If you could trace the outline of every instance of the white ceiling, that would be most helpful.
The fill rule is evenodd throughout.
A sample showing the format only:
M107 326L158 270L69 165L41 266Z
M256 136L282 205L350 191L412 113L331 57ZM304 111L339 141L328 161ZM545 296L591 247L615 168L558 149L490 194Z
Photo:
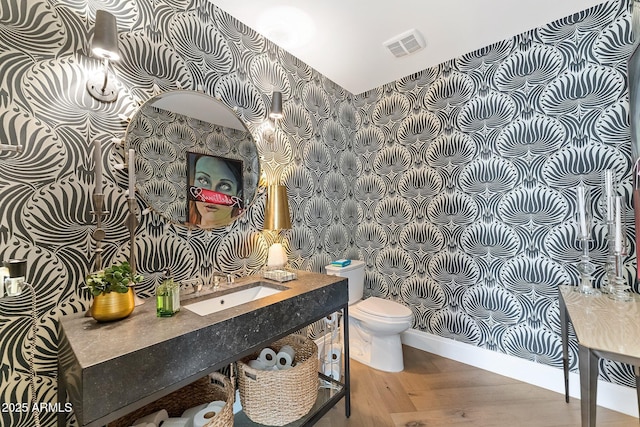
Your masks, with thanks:
M600 0L383 0L210 0L219 7L352 93L358 94L484 47L604 2ZM426 48L411 55L396 59L383 45L384 42L410 29L419 29L426 41ZM296 23L303 23L298 29Z

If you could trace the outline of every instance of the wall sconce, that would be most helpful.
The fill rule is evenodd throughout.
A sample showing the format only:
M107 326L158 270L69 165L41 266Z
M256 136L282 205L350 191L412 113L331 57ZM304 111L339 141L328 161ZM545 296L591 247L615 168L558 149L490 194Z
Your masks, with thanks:
M2 273L4 277L2 285L6 290L6 296L17 296L21 294L24 286L25 286L25 280L27 268L26 267L27 259L11 259L5 263L6 270Z
M273 230L277 232L281 230L291 229L291 222L288 203L288 197L285 185L270 185L267 190L267 196L265 209L264 230ZM282 268L287 264L287 257L286 252L280 242L275 242L269 249L267 263L267 267Z
M112 102L116 100L118 95L116 86L114 82L108 80L109 61L120 59L118 47L117 28L116 20L115 16L108 12L103 10L96 10L96 16L94 34L92 42L92 53L96 57L104 60L104 76L98 74L90 78L87 82L86 87L91 96L100 101L107 102Z
M269 119L271 119L275 122L279 119L283 118L282 107L282 92L274 91L272 97L271 108L268 115ZM262 134L265 141L271 144L275 141L275 124L273 124L267 120L263 127Z
M275 120L283 118L282 105L282 93L278 91L274 91L272 95L272 99L271 108L269 115L270 118Z

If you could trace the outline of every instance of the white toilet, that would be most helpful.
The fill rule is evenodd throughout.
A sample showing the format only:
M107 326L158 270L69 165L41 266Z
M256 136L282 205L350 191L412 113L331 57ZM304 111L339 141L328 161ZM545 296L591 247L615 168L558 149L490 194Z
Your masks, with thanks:
M368 366L387 372L399 372L404 369L402 348L400 334L409 328L412 323L412 311L407 307L396 302L376 297L372 297L362 300L364 288L364 261L352 260L350 265L343 267L329 265L325 266L327 274L348 278L349 298L349 345L350 357Z

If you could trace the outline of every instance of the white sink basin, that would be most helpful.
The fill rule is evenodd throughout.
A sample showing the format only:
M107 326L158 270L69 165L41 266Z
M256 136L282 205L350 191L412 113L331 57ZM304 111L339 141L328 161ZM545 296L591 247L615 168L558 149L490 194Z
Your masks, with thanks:
M257 300L281 292L286 289L278 289L268 286L257 284L255 286L235 291L216 297L190 304L184 305L185 308L201 316L203 316L214 313L249 302Z

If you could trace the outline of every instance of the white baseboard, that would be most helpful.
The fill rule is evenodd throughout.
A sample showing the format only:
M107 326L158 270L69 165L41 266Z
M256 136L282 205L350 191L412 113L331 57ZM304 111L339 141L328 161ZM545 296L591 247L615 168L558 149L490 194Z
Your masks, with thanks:
M402 340L403 344L431 353L492 372L502 375L556 392L560 394L559 399L564 399L564 379L562 370L501 353L477 347L417 330L411 329L402 334ZM638 406L635 388L626 387L598 380L597 405L638 418ZM570 397L580 399L579 374L571 372L569 378Z

